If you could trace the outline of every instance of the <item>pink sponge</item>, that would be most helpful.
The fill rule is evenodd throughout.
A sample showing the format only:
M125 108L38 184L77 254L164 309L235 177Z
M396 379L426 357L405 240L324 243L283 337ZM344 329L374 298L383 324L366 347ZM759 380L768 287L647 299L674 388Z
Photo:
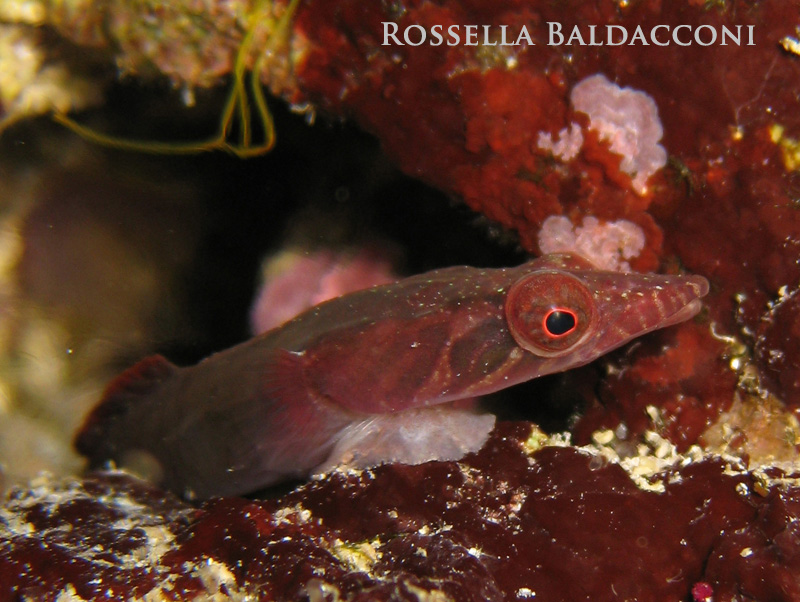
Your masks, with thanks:
M664 148L658 144L664 134L655 101L643 92L628 88L621 88L609 80L601 73L582 79L572 90L571 99L574 109L588 115L590 119L590 128L598 133L601 139L609 142L612 151L623 156L619 169L631 176L633 189L641 196L647 192L646 183L649 177L666 164L667 154Z
M551 216L543 222L538 239L540 249L543 254L566 252L577 253L590 261L600 269L625 272L630 271L629 260L638 256L645 244L645 234L639 226L627 220L620 220L604 223L592 216L585 217L580 227L575 227L566 216Z

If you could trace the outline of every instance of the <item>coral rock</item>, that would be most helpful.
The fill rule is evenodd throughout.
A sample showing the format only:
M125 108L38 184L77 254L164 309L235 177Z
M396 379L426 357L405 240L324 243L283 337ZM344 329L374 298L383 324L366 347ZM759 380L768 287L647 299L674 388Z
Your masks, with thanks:
M417 466L387 465L367 471L335 472L275 499L259 501L236 498L213 499L196 510L119 473L102 473L79 482L45 483L13 493L0 508L0 600L34 597L46 602L69 593L89 600L155 597L181 598L293 600L326 597L383 601L421 597L479 601L536 597L567 600L616 600L621 596L642 601L695 598L711 587L718 602L746 599L796 600L800 593L798 576L800 497L796 476L769 469L750 473L722 458L694 456L663 461L656 470L633 477L603 447L575 448L532 431L529 425L506 423L498 428L484 449L460 462L435 462Z

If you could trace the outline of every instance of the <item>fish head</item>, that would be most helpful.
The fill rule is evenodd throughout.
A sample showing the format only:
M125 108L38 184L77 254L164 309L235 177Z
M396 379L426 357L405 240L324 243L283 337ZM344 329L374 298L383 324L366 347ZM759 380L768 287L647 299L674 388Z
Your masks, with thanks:
M510 287L505 304L506 321L513 338L522 349L543 359L547 373L560 371L585 364L643 334L682 322L696 315L701 310L701 299L709 290L708 281L701 276L667 275L598 271L583 261L566 256L568 260L562 260L524 275Z

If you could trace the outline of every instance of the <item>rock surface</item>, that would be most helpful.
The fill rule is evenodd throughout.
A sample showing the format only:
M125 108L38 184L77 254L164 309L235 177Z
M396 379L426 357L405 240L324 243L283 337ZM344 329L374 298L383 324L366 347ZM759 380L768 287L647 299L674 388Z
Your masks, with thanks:
M526 600L689 600L711 590L714 601L751 600L795 601L800 595L800 480L775 469L745 470L736 459L702 455L678 456L662 440L648 454L621 461L602 445L575 449L522 423L502 423L483 450L460 461L413 466L388 465L364 472L335 472L274 499L221 498L195 508L121 473L98 473L80 481L42 482L10 496L0 510L0 600L200 599L207 600Z

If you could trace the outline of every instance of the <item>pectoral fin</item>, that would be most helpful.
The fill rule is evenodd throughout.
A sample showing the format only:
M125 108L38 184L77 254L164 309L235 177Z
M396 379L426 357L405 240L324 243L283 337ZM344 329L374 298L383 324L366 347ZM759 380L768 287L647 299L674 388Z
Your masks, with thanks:
M374 415L348 425L341 433L336 444L325 461L314 469L314 473L324 473L338 467L366 468L385 463L397 462L407 464L418 464L433 460L446 461L461 459L465 454L477 451L483 446L495 424L495 416L491 414L477 414L473 409L457 408L449 404L386 414Z
M215 495L240 495L284 480L307 477L311 469L326 458L342 430L354 420L354 415L316 394L308 385L305 373L305 359L303 354L277 349L260 366L260 388L249 396L233 395L225 402L224 416L216 410L216 416L196 426L195 431L202 434L204 448L200 449L201 442L194 439L186 441L180 453L193 448L193 454L202 454L201 472L188 463L183 469L172 473L185 479L193 470L190 481L174 484L173 488L191 490L199 499Z

